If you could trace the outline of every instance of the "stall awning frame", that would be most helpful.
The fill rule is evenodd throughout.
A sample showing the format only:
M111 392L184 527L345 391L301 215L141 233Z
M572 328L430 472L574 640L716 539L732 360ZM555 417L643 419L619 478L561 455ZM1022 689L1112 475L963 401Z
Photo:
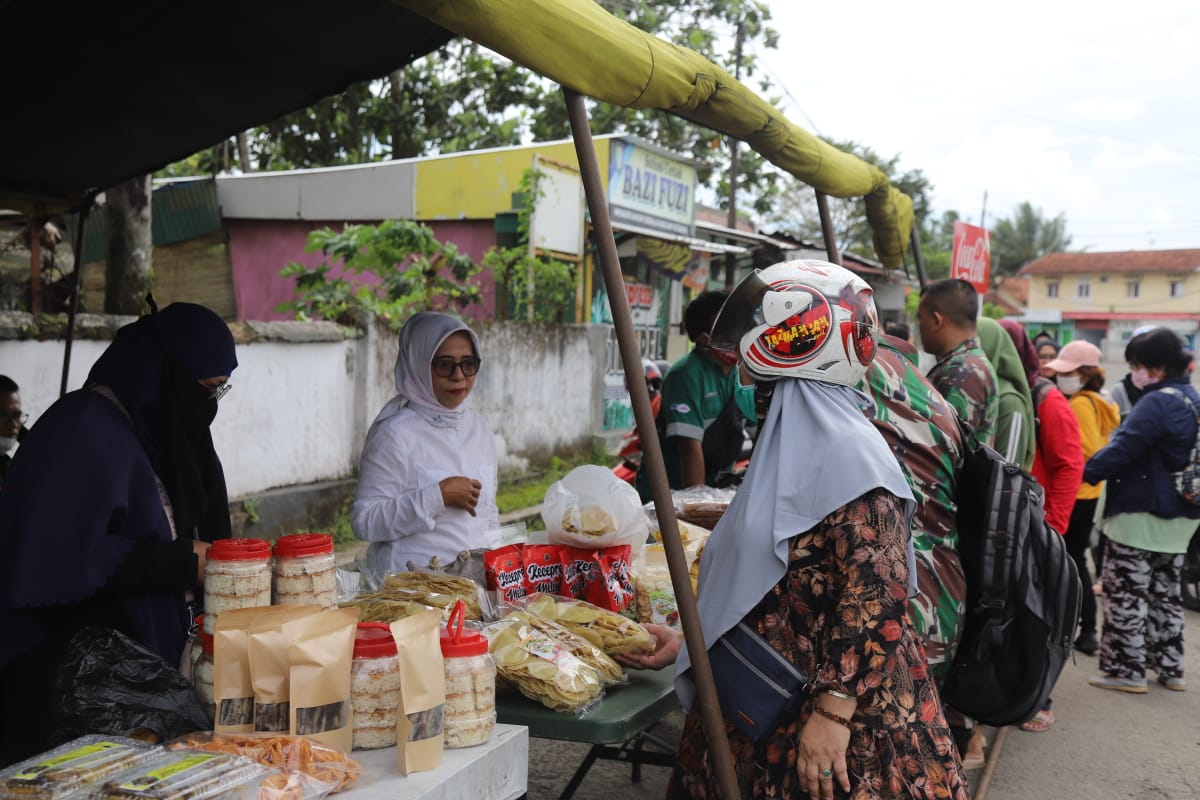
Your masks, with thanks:
M649 228L621 222L612 223L613 230L662 240L687 245L692 251L714 253L730 253L739 254L748 252L747 248L736 245L725 244L683 235L669 233Z

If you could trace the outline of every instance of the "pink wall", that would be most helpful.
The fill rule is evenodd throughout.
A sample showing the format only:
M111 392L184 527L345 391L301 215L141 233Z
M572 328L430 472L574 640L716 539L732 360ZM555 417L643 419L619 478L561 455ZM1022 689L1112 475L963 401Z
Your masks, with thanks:
M262 220L226 219L225 224L228 236L238 320L275 320L290 319L291 315L276 311L277 306L294 298L294 280L279 275L284 266L293 260L313 267L325 260L321 252L305 253L308 232L324 227L340 229L342 225L296 220ZM495 243L492 220L434 221L431 225L439 241L456 243L459 249L478 263L487 249ZM483 304L470 307L463 314L470 319L492 318L495 301L495 284L490 274L484 271L476 279L483 296ZM343 274L340 264L334 263L329 275L334 278ZM375 283L371 276L354 276L353 280L365 283Z

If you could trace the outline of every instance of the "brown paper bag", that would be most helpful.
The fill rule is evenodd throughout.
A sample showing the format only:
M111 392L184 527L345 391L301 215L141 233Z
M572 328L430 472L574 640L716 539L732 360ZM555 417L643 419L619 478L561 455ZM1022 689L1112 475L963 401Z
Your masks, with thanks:
M343 752L351 752L353 741L351 698L351 666L358 613L358 608L350 607L307 616L284 623L282 632L289 642L288 651L290 666L290 701L289 734L305 735Z
M255 698L254 719L254 730L258 732L285 732L289 731L290 667L288 648L289 642L282 627L285 622L320 613L323 608L318 605L272 607L271 611L255 617L248 631L248 658L252 687Z
M400 704L397 716L397 764L401 775L436 769L442 764L444 725L445 681L439 634L441 615L436 611L428 611L390 623L396 641L400 675Z
M248 656L248 631L256 616L269 608L265 606L224 611L218 616L214 633L214 681L213 692L215 708L215 719L214 730L220 733L246 733L254 731L254 693L250 675Z

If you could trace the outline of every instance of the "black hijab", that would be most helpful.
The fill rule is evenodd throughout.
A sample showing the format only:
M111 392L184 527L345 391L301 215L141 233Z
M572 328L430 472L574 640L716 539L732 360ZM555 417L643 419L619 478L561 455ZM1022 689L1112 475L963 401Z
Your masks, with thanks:
M200 538L206 541L229 536L231 530L226 489L221 465L213 447L210 426L217 412L217 401L209 397L209 391L197 383L202 379L230 375L237 366L233 336L222 319L204 306L176 302L119 330L113 342L92 367L87 385L99 384L111 390L129 415L157 475L162 480L171 501L178 535L182 538Z

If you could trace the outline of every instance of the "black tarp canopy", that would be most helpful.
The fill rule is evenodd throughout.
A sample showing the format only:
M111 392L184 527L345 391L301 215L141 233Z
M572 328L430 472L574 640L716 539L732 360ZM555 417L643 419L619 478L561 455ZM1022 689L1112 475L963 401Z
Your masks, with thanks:
M24 55L7 60L0 128L0 206L39 215L81 205L89 195L136 175L153 171L246 129L307 106L358 81L379 77L441 46L454 34L389 0L356 0L340 4L313 0L218 0L156 4L87 2L55 5L25 0L0 0L0 24L6 32L10 56L23 49Z

